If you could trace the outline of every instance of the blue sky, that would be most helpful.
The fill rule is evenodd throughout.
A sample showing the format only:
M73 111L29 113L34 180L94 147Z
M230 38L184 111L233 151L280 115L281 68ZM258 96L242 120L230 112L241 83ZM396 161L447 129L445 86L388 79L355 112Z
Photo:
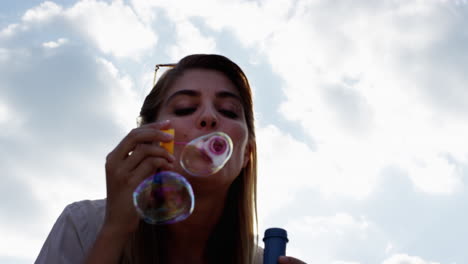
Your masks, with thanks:
M133 126L145 93L150 89L154 64L174 62L191 53L220 53L237 62L246 72L254 90L259 158L259 237L267 227L278 226L287 229L289 234L288 254L310 263L353 264L468 264L468 210L466 186L468 182L468 78L466 72L468 65L468 1L428 0L337 1L315 0L240 0L160 1L156 0L100 1L20 1L6 0L0 6L0 165L2 172L0 179L0 263L32 263L54 222L65 206L77 200L105 198L104 158Z

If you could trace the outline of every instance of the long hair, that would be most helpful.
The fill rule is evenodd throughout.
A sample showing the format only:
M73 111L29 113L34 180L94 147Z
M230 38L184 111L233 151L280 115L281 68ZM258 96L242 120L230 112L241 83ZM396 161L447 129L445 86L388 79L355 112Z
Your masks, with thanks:
M256 248L255 233L257 226L256 189L257 179L257 158L252 97L251 89L247 78L239 66L224 56L207 54L188 55L177 63L175 67L165 72L147 96L140 111L140 121L142 125L156 121L162 104L170 88L179 77L186 71L192 69L205 69L218 71L226 76L237 88L241 98L248 129L248 139L250 147L250 158L247 165L233 182L229 188L224 209L219 221L210 236L204 254L209 263L251 264L253 260ZM141 220L138 229L127 243L121 258L121 263L165 263L168 257L164 242L168 237L166 226L150 225Z

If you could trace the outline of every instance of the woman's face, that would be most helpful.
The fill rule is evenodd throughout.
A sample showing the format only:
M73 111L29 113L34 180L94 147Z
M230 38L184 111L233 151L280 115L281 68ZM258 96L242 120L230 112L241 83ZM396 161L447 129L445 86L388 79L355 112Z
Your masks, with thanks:
M171 120L171 125L175 130L175 142L188 142L198 137L212 132L219 131L226 133L231 137L234 146L232 156L223 169L214 175L203 178L197 177L191 177L184 172L178 163L174 166L176 171L187 176L190 182L195 182L209 180L212 187L229 186L247 163L249 158L248 139L248 131L243 108L238 90L230 80L219 71L201 69L192 69L186 71L179 77L168 91L159 113L158 120ZM174 154L178 161L183 145L176 144Z

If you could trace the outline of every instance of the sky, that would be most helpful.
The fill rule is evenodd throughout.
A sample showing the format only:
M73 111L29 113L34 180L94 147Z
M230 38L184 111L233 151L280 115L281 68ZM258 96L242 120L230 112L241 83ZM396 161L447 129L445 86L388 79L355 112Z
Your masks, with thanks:
M258 197L260 246L264 230L270 227L282 227L288 231L287 254L309 263L342 264L468 264L468 139L468 1L464 0L207 0L189 1L140 0L114 1L83 0L77 1L3 0L0 5L0 238L0 263L20 264L33 262L55 221L66 205L75 201L105 198L104 158L136 124L136 118L145 95L151 87L154 64L175 62L191 53L215 53L225 55L240 65L253 87L259 162Z

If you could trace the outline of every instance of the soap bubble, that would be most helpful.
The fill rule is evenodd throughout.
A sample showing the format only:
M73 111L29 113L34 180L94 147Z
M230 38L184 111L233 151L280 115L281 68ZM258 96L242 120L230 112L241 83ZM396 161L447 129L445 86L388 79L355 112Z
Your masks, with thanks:
M133 194L134 203L138 212L144 221L150 224L168 224L178 222L187 218L192 212L194 208L194 196L192 188L188 181L183 177L177 173L169 171L163 171L143 181L136 189Z
M187 218L193 212L195 200L192 188L189 182L182 176L176 172L168 171L163 171L152 176L143 181L136 189L133 194L133 201L137 211L143 220L150 224L169 224L181 221ZM227 134L220 132L214 132L195 139L185 145L181 153L180 162L183 169L192 176L208 176L214 174L222 169L232 155L233 144L230 138Z
M185 146L181 154L180 163L186 172L193 176L208 176L214 174L223 168L232 154L232 141L228 135L222 132L216 132L197 138L193 140Z

